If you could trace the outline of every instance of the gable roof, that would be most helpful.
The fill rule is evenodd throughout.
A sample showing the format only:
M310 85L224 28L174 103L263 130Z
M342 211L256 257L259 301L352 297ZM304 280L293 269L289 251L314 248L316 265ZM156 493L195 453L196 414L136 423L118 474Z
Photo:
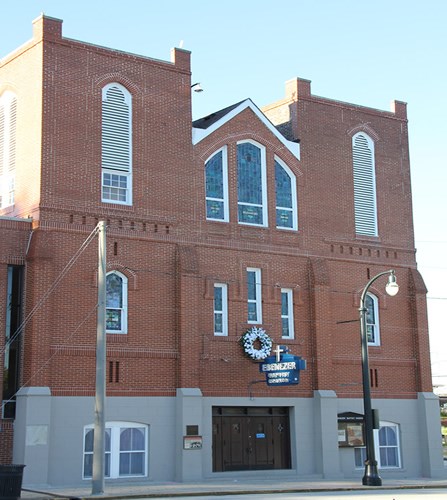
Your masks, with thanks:
M193 145L195 145L214 132L247 108L251 109L257 117L291 152L297 159L300 159L300 146L298 142L292 142L285 138L255 104L249 99L240 102L222 109L203 118L193 121L192 138Z
M236 108L240 105L246 101L241 101L237 103L222 109L202 118L193 121L193 128L206 129L218 121L231 111Z

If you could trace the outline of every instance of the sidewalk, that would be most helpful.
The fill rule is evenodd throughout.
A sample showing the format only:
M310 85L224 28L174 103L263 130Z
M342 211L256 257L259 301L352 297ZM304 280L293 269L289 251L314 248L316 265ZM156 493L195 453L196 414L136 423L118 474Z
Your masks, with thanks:
M131 483L125 484L106 484L104 495L91 495L91 484L78 488L44 488L40 490L22 489L21 498L29 500L56 499L65 499L78 500L97 498L102 500L119 498L184 497L196 495L223 495L265 493L277 493L366 490L425 488L446 488L447 496L447 479L382 479L383 483L382 487L366 487L361 484L361 477L357 480L322 480L303 481L292 478L276 479L266 479L248 478L250 479L210 480L197 483L178 483L174 482L142 484Z

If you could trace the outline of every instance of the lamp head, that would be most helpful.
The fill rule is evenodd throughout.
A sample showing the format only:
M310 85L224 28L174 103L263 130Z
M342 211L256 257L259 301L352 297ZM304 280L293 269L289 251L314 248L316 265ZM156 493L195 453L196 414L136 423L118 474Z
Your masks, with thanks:
M191 89L195 92L203 92L203 88L201 86L200 82L198 82L191 85Z
M389 274L388 282L385 289L387 294L391 296L395 296L398 292L399 291L399 287L396 281L395 273L393 269Z

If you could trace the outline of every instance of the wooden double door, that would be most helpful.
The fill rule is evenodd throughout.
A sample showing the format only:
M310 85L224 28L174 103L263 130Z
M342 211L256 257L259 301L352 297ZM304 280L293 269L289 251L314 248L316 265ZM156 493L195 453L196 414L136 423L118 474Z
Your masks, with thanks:
M278 407L213 407L213 472L250 470L291 469L289 419L289 413L288 408Z

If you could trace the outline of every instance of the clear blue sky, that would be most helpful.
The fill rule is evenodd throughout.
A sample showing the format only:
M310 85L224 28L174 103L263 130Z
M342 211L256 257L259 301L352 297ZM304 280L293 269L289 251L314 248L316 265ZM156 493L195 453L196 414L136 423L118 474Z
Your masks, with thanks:
M386 110L394 99L408 102L414 215L418 264L428 288L428 307L434 381L447 384L447 327L442 312L447 306L447 164L445 151L447 107L447 0L377 0L373 2L354 0L227 0L223 2L212 0L172 0L165 3L159 0L75 0L0 0L0 58L32 37L32 21L41 13L63 19L63 36L164 60L170 60L170 49L183 41L183 48L192 51L193 81L200 81L206 91L193 95L193 117L197 118L249 97L260 107L284 97L284 81L298 76L312 81L312 94Z

